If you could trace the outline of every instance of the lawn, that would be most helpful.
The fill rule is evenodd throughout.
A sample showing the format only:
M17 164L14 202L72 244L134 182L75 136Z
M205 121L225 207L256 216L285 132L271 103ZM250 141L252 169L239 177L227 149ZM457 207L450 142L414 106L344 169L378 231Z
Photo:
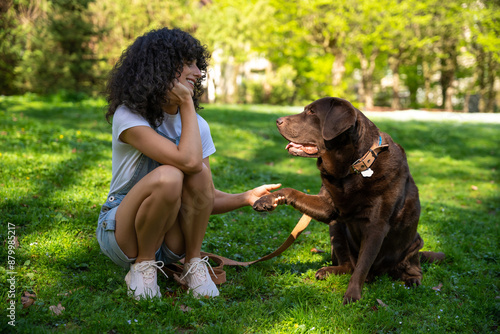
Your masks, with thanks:
M101 253L95 235L98 213L108 191L111 174L111 127L104 121L104 100L64 101L27 95L22 97L0 97L0 240L0 332L39 333L52 332L99 333L431 333L497 333L500 316L499 266L500 176L500 125L451 122L398 121L371 119L405 148L412 173L420 191L422 213L418 230L425 242L424 250L443 251L448 256L443 264L423 264L423 283L417 289L406 289L402 283L383 276L364 286L362 300L343 307L342 300L350 275L330 276L324 281L314 280L315 270L329 263L329 239L327 225L314 221L292 246L279 257L245 268L226 267L228 281L220 286L221 298L198 300L190 297L172 280L160 278L159 282L164 298L151 301L135 301L127 296L124 278L126 271L116 266ZM299 109L270 106L208 106L200 113L209 122L217 150L211 161L216 188L228 192L239 192L266 183L278 183L314 194L319 190L320 181L314 160L291 157L284 149L286 143L276 129L275 118L295 112ZM271 213L261 214L246 208L211 218L203 250L243 261L253 260L272 251L284 241L302 214L283 205ZM312 247L326 252L311 252Z

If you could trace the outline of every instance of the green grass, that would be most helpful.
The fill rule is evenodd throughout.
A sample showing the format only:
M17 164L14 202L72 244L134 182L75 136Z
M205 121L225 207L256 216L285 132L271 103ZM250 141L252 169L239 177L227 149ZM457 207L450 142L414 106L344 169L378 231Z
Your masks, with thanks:
M107 195L111 173L111 129L103 118L104 102L100 100L68 102L26 96L22 97L0 97L0 208L0 331L27 333L59 332L94 333L388 333L496 333L500 316L499 266L500 164L500 126L492 124L417 122L402 122L374 119L375 123L406 148L411 170L420 191L422 210L419 231L425 242L424 250L443 251L448 256L441 265L424 265L422 286L411 290L385 276L363 287L363 299L346 307L341 304L350 276L331 276L323 282L314 280L315 270L329 263L329 238L326 225L313 221L306 232L280 257L245 268L226 268L228 281L220 286L221 297L210 300L197 300L188 296L171 280L159 279L164 298L153 301L134 301L126 296L125 272L101 254L95 236L98 212ZM279 183L313 194L319 190L320 181L314 160L291 157L284 149L286 143L276 129L275 118L298 111L290 108L255 106L207 106L202 115L210 124L217 151L211 160L216 188L229 192L238 192L266 183ZM239 260L253 260L277 248L285 239L302 214L289 207L279 207L274 213L260 214L246 208L212 218L204 242L204 250ZM25 291L36 294L35 303L22 309L21 298ZM9 248L16 264L8 265L9 244L14 230L20 246ZM10 299L15 301L15 328L8 325ZM60 304L66 309L59 315L53 314L49 307ZM11 282L15 277L15 298L9 298ZM328 251L320 254L310 253L313 247ZM440 291L433 290L441 283Z

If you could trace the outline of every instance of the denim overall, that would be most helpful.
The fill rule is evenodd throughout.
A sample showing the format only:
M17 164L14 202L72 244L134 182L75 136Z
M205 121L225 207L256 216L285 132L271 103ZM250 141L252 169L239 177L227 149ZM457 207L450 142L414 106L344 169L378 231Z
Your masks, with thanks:
M110 258L116 264L128 269L131 263L135 262L135 258L128 258L119 247L116 241L115 234L115 228L116 222L115 218L117 209L119 205L128 192L146 175L152 171L161 164L148 157L143 154L140 158L132 177L122 189L114 193L109 193L106 201L103 205L100 212L96 232L96 236L102 252ZM163 242L162 245L156 253L156 261L162 261L166 264L172 263L182 259L185 255L179 256L170 251ZM178 145L179 141L179 137L176 139L172 139L156 129L156 132Z

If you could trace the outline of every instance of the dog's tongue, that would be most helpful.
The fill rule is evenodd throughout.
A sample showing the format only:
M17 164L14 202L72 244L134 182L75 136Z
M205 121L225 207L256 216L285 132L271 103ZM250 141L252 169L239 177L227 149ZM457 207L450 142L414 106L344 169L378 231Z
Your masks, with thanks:
M318 153L318 149L315 145L311 145L307 144L309 145L303 145L302 149L305 153L310 154L314 154Z
M303 144L305 145L294 143L295 142L290 142L286 147L287 150L291 149L289 148L294 148L300 150L301 150L308 154L314 154L318 152L318 148L314 145L308 144Z

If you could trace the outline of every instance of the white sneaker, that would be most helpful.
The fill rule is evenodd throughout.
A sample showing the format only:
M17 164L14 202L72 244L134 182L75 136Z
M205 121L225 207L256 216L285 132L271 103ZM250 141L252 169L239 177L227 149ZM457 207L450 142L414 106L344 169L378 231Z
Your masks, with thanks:
M215 297L219 295L219 292L215 284L212 280L208 270L208 266L213 271L208 261L208 257L204 257L203 259L197 258L192 258L189 263L185 263L183 273L181 280L184 280L187 284L189 288L189 291L192 291L194 297L198 298L203 297Z
M130 269L125 278L128 289L128 294L133 295L136 300L140 300L142 298L146 298L161 297L159 286L157 284L157 269L159 269L168 277L161 269L164 265L162 261L156 261L152 260L133 264L130 265Z

